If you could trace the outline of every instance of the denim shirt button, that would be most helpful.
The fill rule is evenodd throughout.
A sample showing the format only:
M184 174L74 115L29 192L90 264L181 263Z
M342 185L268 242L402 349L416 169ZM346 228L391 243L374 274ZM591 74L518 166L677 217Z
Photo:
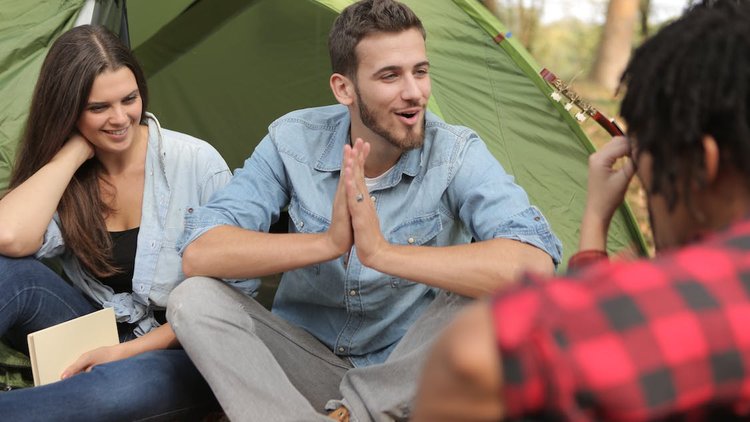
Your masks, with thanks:
M192 214L194 210L191 206L190 208L187 209L187 212Z
M409 244L413 244L415 243L415 239L413 237L409 237L407 241Z
M370 198L372 202L376 202L377 199L374 195L370 197Z
M302 221L299 223L299 227L300 229L304 227L304 221Z
M350 290L349 295L351 296L355 296L357 295L357 291L355 290Z
M344 347L339 347L338 350L338 352L343 353L345 351Z

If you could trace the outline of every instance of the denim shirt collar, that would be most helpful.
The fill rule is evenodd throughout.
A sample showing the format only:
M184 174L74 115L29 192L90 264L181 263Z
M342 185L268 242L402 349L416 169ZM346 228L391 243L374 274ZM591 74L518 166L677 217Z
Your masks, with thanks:
M170 182L167 176L166 169L166 165L165 161L167 156L162 138L162 128L157 118L151 113L145 112L146 121L148 126L149 135L149 139L153 139L157 142L149 142L147 148L148 148L147 152L148 156L147 161L152 160L156 160L159 164L158 168L165 183L167 190L170 190Z
M343 149L346 144L350 142L350 134L351 118L349 113L346 113L345 117L339 120L334 132L319 157L315 165L315 169L319 171L332 172L340 171L343 159ZM384 181L382 186L376 187L380 189L395 186L400 182L402 173L412 177L416 176L419 172L421 166L423 147L419 148L410 150L402 154L395 166L395 170L390 178ZM434 118L431 112L426 112L425 127L428 121Z

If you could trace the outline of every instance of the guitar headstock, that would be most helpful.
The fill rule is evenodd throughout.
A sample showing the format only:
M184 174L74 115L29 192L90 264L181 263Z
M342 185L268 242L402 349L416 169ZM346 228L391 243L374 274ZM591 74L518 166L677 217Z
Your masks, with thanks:
M573 114L577 121L583 122L589 117L595 120L601 126L612 136L623 136L624 133L614 120L607 118L595 108L585 101L563 81L546 68L539 72L543 79L549 83L555 90L551 95L552 99L558 102L564 102L564 108Z

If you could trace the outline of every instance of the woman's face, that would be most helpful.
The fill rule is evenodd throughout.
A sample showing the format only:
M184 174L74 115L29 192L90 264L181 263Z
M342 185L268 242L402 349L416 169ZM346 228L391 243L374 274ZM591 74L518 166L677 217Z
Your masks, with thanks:
M93 144L98 153L117 153L128 150L133 144L138 132L138 127L142 112L142 102L134 74L128 67L122 67L116 70L106 70L95 78L90 95L77 123L78 132Z

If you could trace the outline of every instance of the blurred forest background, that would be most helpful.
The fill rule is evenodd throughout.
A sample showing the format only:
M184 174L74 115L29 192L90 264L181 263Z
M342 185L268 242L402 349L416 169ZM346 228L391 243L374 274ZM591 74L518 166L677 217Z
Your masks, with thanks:
M515 38L523 44L541 66L549 69L566 82L586 101L607 116L616 120L621 127L625 126L618 113L622 92L617 93L620 77L634 49L666 23L676 18L694 0L478 0L500 19ZM644 191L636 179L630 187L627 199L635 214L653 255L653 240L649 226ZM582 124L585 131L597 147L611 139L607 132L590 119Z

